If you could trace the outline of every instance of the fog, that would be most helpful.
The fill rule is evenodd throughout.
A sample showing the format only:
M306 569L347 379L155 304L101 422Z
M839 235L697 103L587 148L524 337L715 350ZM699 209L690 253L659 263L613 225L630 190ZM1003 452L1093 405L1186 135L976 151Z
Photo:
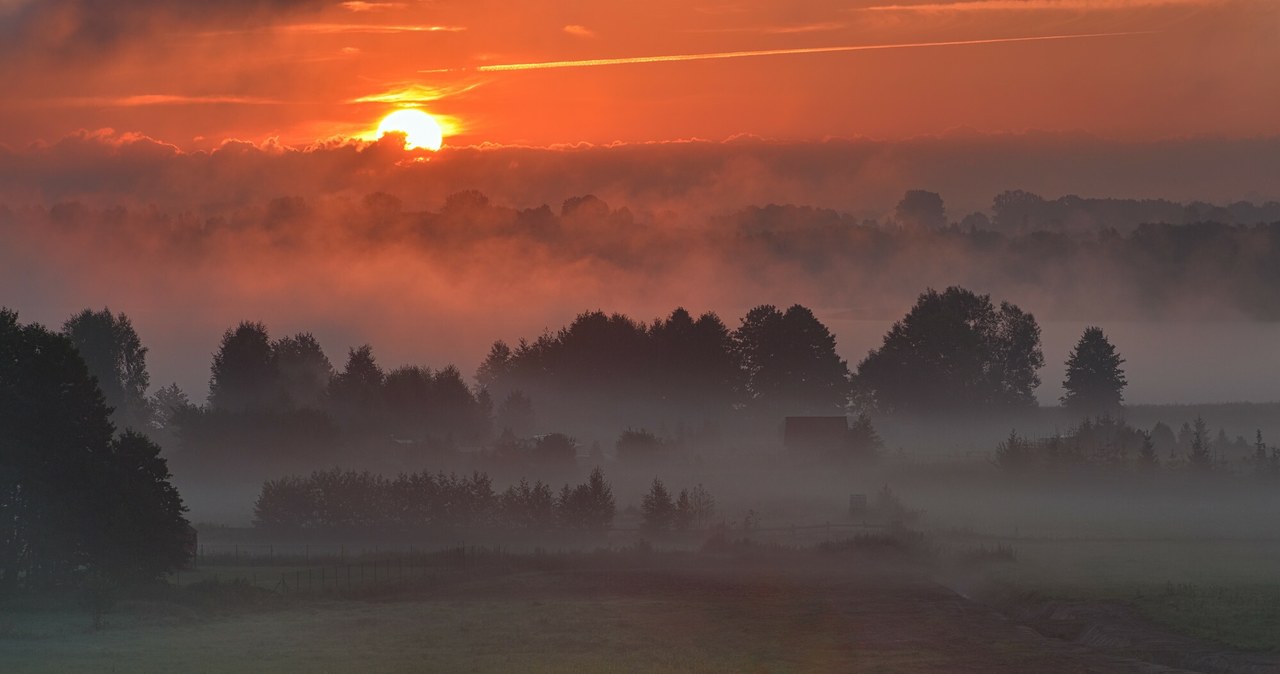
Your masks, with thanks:
M1161 168L1163 190L1092 182L1099 158L1061 157L1064 174L1023 188L1061 191L1018 192L997 140L934 140L892 149L856 142L791 147L755 142L546 150L485 147L415 158L386 143L297 150L234 145L208 155L183 153L144 139L87 134L60 144L0 154L0 306L0 367L0 420L15 430L0 449L40 461L10 462L46 483L99 499L71 499L92 541L155 541L169 557L117 586L138 594L107 609L164 615L182 601L236 634L263 605L282 630L356 611L381 631L402 624L384 613L411 605L414 616L481 612L481 640L531 615L541 636L564 603L618 613L572 629L614 638L659 601L665 625L690 607L660 604L667 594L776 636L848 635L898 650L902 634L945 648L945 672L971 662L974 641L1027 654L1027 672L1121 656L1171 666L1246 662L1275 643L1266 620L1238 619L1229 632L1177 621L1246 603L1265 613L1280 555L1280 412L1280 208L1261 172L1218 182L1203 167L1189 190L1169 154L1255 152L1257 147L1201 140L1126 150ZM169 521L104 536L125 488L167 504ZM987 172L937 159L978 143ZM33 563L10 582L75 573ZM1138 654L1087 635L1121 629ZM138 618L137 633L171 627Z
M148 344L154 382L176 382L197 401L206 394L208 361L222 331L244 319L265 321L276 336L311 330L335 362L351 346L373 343L383 364L455 364L469 376L492 341L535 337L586 310L601 309L651 321L676 306L718 313L729 325L756 304L808 305L835 329L840 355L855 365L924 288L958 284L1014 302L1037 316L1043 328L1047 364L1037 396L1044 405L1057 401L1065 353L1084 324L1101 324L1113 334L1131 373L1127 399L1137 403L1276 401L1280 358L1270 357L1280 305L1262 270L1274 261L1264 235L1238 229L1186 261L1161 247L1199 245L1188 232L1185 242L1098 239L1097 227L1119 228L1122 238L1152 215L1217 218L1206 205L1274 199L1275 156L1267 144L1199 139L1135 145L1057 136L955 136L892 144L856 140L790 145L756 141L552 149L464 148L412 158L390 144L295 149L232 143L212 153L186 153L145 138L101 132L0 154L1 279L7 304L29 319L55 326L85 306L127 312ZM968 236L971 212L998 217L991 200L1016 187L1053 199L1067 195L1168 201L1130 203L1131 215L1066 215L1049 241L1013 231L994 244ZM895 206L906 190L924 187L940 193L957 234L911 232L895 219ZM563 205L590 193L598 197L566 216ZM1056 167L1052 172L1025 170L1037 162ZM479 190L478 197L448 199L464 190Z

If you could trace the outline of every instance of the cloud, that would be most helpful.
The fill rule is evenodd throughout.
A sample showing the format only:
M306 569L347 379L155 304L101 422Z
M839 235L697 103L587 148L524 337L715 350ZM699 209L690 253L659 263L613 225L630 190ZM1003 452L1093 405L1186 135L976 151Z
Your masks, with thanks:
M340 3L342 7L353 12L365 12L404 8L406 4L395 2L368 2L357 0L350 0Z
M813 23L788 25L764 26L698 28L686 29L685 32L696 33L753 33L775 35L799 34L842 30L848 27L846 23L836 22L817 22Z
M325 35L332 34L386 34L409 33L454 33L466 31L467 27L451 25L421 24L366 24L344 23L300 23L273 26L261 29L275 32Z
M864 11L885 12L946 13L975 12L1047 11L1105 11L1180 6L1195 6L1221 4L1224 0L968 0L957 2L882 5L860 8Z
M598 37L596 32L584 26L575 24L570 24L563 27L563 32L576 37L585 38L594 38Z
M416 82L395 84L383 92L363 96L350 100L351 103L386 103L406 105L432 102L466 93L481 85L475 83L463 85L435 86Z
M167 94L135 94L137 95L69 97L46 99L34 99L20 103L32 107L124 107L198 105L270 105L281 104L279 100L257 97L229 95L189 95Z
M249 26L292 13L320 9L329 4L323 0L227 0L216 2L201 0L131 0L127 2L112 0L41 0L37 2L18 3L0 16L0 42L12 49L27 47L64 55L90 55L114 48L143 36L181 26L237 25Z

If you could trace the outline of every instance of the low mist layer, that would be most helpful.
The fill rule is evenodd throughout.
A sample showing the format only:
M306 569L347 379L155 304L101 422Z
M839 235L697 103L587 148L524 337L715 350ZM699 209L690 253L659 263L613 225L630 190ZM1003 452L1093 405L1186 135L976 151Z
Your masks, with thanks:
M492 340L534 335L597 307L649 320L679 305L732 317L759 303L804 304L835 326L844 357L856 362L924 288L961 285L1015 301L1045 323L1108 322L1270 320L1280 315L1276 293L1277 235L1270 177L1280 172L1273 143L1194 140L1135 145L1057 137L953 137L895 144L848 140L792 145L753 141L553 149L473 148L421 156L405 153L393 142L298 149L233 143L211 153L186 153L146 138L102 132L20 151L0 151L1 278L7 303L30 319L54 324L85 306L110 306L131 315L152 349L157 381L177 380L199 399L218 334L241 320L265 320L279 333L313 330L334 357L353 344L375 343L385 363L455 363L469 376ZM1180 398L1212 401L1232 394L1187 390ZM938 203L902 195L915 188L930 189ZM1138 363L1148 344L1121 345ZM1233 397L1274 398L1259 387ZM1222 344L1250 342L1230 330ZM1148 361L1153 375L1169 364Z

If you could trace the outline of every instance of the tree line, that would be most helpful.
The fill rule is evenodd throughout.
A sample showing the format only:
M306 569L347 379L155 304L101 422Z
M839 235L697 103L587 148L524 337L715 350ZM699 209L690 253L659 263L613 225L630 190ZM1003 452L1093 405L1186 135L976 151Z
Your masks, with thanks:
M489 475L477 471L468 476L421 471L389 478L374 473L334 469L265 481L254 506L254 524L258 527L280 531L410 531L427 529L500 528L541 531L558 529L597 532L610 528L617 510L611 487L598 467L592 471L585 482L571 486L566 482L558 492L542 481L531 483L523 479L499 493L494 490Z
M1044 359L1036 317L1012 304L957 287L922 292L913 307L853 369L836 353L834 335L807 307L762 305L749 310L732 330L713 312L695 317L682 307L648 324L618 313L584 312L561 329L515 343L495 342L476 372L474 386L452 365L437 369L413 365L384 370L369 344L351 348L341 371L334 368L315 336L304 332L273 339L263 323L246 321L225 332L211 360L208 403L197 407L174 385L146 397L145 350L125 315L86 311L69 320L63 331L91 358L91 372L115 399L118 420L170 436L187 455L218 464L235 457L271 461L329 460L355 444L394 454L399 446L442 450L462 446L492 448L494 456L523 457L538 463L572 463L576 451L569 437L554 433L530 440L538 429L627 428L616 445L617 455L655 456L680 446L680 439L750 420L764 429L788 415L993 414L1034 408ZM1080 417L1118 413L1123 400L1124 362L1100 328L1089 327L1069 357L1063 405ZM874 450L875 432L869 427L865 444ZM645 429L666 429L664 439Z
M1137 429L1121 418L1105 415L1095 418L1087 418L1066 432L1039 439L1026 438L1014 431L995 448L994 461L1004 471L1016 474L1036 473L1057 474L1083 470L1117 473L1151 473L1157 471L1187 471L1200 474L1236 472L1250 474L1267 479L1280 479L1280 447L1267 446L1259 429L1252 446L1240 435L1232 441L1221 428L1215 438L1211 437L1205 420L1200 417L1184 423L1176 436L1168 425L1160 421L1150 430Z

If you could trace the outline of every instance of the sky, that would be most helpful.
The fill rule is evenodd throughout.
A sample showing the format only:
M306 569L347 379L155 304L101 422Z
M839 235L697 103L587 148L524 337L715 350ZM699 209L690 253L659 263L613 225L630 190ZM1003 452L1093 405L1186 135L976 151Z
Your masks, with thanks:
M988 133L1039 131L1078 132L1128 141L1194 135L1253 137L1280 133L1279 41L1280 7L1271 0L972 0L922 3L909 0L818 0L810 2L708 0L586 1L409 0L384 2L297 0L132 0L0 0L0 51L7 65L0 74L0 142L15 148L101 127L141 134L186 150L214 148L231 139L302 146L333 139L370 137L379 120L398 106L417 106L441 118L449 145L533 145L720 139L746 134L781 140L867 137L891 141L963 128Z
M1083 322L1108 321L1131 340L1135 401L1280 400L1280 358L1238 367L1206 389L1207 371L1185 363L1208 338L1228 353L1253 353L1271 338L1271 326L1248 326L1213 286L1163 326L1122 325L1135 303L1097 279L1086 289L993 281L979 260L905 257L887 282L866 270L805 269L769 256L740 260L711 223L743 208L774 203L812 206L884 221L906 189L937 190L952 220L990 209L995 194L1017 188L1041 194L1215 202L1280 200L1280 2L1265 0L674 1L594 1L0 0L0 305L53 327L84 307L108 307L131 315L150 351L154 384L176 382L202 400L210 357L223 330L242 320L264 320L277 336L313 330L339 365L348 347L371 342L386 364L457 365L470 374L493 340L533 337L587 310L621 311L649 321L678 306L719 313L730 325L756 303L805 304L834 325L842 354L854 364L928 284L966 283L1039 313L1055 350L1064 351ZM610 207L598 222L570 218L559 238L509 230L513 211L543 207L558 215L567 199L596 194ZM433 114L444 133L442 150L404 149L398 137L377 138L380 120L404 107ZM492 205L445 218L452 194L482 192ZM1056 374L1046 372L1042 402L1057 400Z

